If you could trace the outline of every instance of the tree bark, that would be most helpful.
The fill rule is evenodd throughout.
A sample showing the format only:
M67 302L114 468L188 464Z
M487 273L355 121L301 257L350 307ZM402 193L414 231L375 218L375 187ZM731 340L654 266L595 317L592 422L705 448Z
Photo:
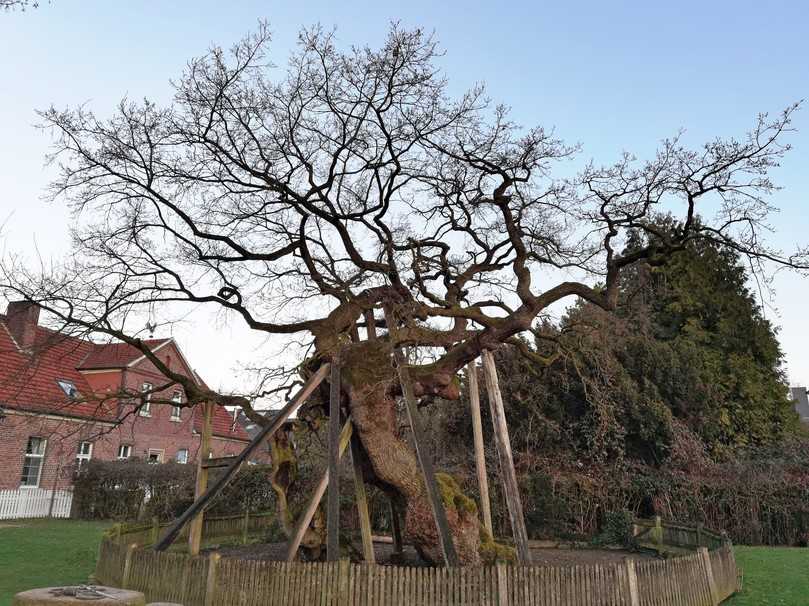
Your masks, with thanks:
M422 476L415 453L409 444L399 436L396 409L396 397L398 386L389 345L376 341L353 345L343 363L343 382L348 395L351 413L362 446L366 453L374 476L371 480L404 503L405 520L404 531L405 540L411 542L425 559L433 563L440 563L442 558L438 534ZM442 496L454 544L461 564L480 564L480 524L475 503L460 493L453 481L444 476L439 478Z

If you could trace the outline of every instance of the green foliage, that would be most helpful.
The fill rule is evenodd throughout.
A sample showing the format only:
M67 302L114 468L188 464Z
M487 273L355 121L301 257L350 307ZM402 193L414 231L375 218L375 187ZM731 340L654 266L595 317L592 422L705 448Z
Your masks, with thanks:
M631 512L626 510L610 511L605 515L603 525L600 531L593 541L595 545L612 546L618 546L629 549L636 548L636 542L633 531L633 526L635 515Z
M531 457L565 453L587 465L631 460L659 466L671 458L677 432L690 431L709 455L718 460L731 456L739 449L774 444L797 430L797 420L789 396L776 331L765 317L746 285L748 276L736 252L711 243L695 242L674 256L665 266L635 266L623 277L618 311L608 312L582 301L569 308L559 325L547 323L538 327L535 343L525 343L543 356L560 353L553 363L544 366L521 355L517 348L502 348L496 353L500 379L515 450ZM447 434L470 436L465 409L460 408L445 421ZM664 219L660 229L675 229Z
M73 516L82 519L107 519L124 520L147 519L155 516L164 521L174 519L186 509L193 501L196 466L171 463L156 465L133 459L125 461L102 461L94 460L83 466L74 483ZM236 514L248 510L252 512L275 510L274 494L269 483L269 467L256 465L243 467L205 510L214 514ZM216 477L222 470L210 471L210 482L215 481Z

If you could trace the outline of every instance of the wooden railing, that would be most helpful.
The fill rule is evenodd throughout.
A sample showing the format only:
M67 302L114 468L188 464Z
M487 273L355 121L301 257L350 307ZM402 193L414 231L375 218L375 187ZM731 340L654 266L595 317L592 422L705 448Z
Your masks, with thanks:
M326 563L288 563L221 558L217 553L193 558L181 553L161 553L138 547L139 541L151 544L162 529L147 525L117 527L103 539L95 578L101 583L145 592L148 600L174 602L190 606L310 605L363 606L396 604L430 606L468 605L477 606L529 606L534 604L564 606L651 606L662 604L697 606L718 604L737 590L737 570L731 544L715 532L671 524L640 521L635 525L639 536L648 528L662 529L663 540L677 539L677 546L695 549L686 555L664 559L628 559L605 564L561 566L514 566L501 564L489 567L419 568L356 564L345 561ZM240 516L205 520L212 533L224 533L229 528L237 537L250 522ZM266 516L255 516L256 529L267 523Z

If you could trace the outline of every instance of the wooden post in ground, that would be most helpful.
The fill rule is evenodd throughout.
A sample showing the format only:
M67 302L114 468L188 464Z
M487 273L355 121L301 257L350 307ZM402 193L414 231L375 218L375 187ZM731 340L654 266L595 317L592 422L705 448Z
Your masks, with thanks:
M329 473L327 511L327 561L338 561L340 554L339 534L340 518L340 506L339 469L340 451L339 447L340 437L340 402L341 396L340 365L336 358L332 361L330 379L329 434L328 442L329 452L329 459L328 463Z
M629 599L629 606L639 606L640 602L637 575L636 568L634 559L625 556L624 561L626 569L627 582L628 586L627 588Z
M208 571L206 581L206 587L204 599L204 606L215 606L216 604L215 598L217 581L217 569L219 561L221 557L219 553L214 552L210 554L209 559Z
M138 545L133 543L133 544L128 545L125 556L124 565L122 573L121 588L123 589L127 589L129 584L131 573L131 567L133 554Z
M324 472L308 504L306 509L301 516L296 527L295 533L290 541L287 551L286 558L287 563L295 560L299 548L306 531L313 518L319 504L326 491L330 478L330 473L328 467ZM340 434L339 445L339 455L341 456L345 450L352 435L352 426L349 418L345 423Z
M375 317L372 309L370 310L365 310L363 313L366 325L367 339L372 340L376 339L377 335L376 328Z
M499 457L501 474L503 479L504 493L509 513L518 560L522 564L530 563L530 552L522 505L519 492L502 398L500 390L493 355L489 350L483 350L482 355L483 365L490 405L495 441Z
M401 524L399 513L395 503L393 499L389 499L389 503L391 520L391 529L393 541L393 550L394 554L401 555L403 552L403 544Z
M480 495L480 501L484 527L488 530L489 534L494 536L485 457L480 406L480 400L476 366L474 362L470 362L466 368L470 402L470 410L472 421L476 469Z
M720 603L719 598L719 594L713 571L709 552L706 547L701 547L697 549L702 559L713 605L717 605Z
M368 504L364 481L360 465L361 452L357 434L353 431L350 442L351 449L350 451L354 478L355 490L355 497L361 533L364 559L366 563L375 563L375 558Z
M438 487L432 460L430 455L427 451L427 444L423 430L416 400L414 395L405 357L400 348L394 347L394 356L411 427L416 454L422 472L428 499L439 536L439 540L445 566L459 566L459 561L447 519L446 513ZM386 311L386 321L389 333L393 334L395 324L391 314Z
M214 404L205 402L203 406L203 421L200 446L197 455L197 462L195 492L194 497L196 502L208 489L208 469L203 466L203 460L209 457L211 448L213 408ZM199 554L201 544L204 512L200 511L193 519L189 525L188 550L190 555L195 556Z
M272 436L300 406L319 385L329 371L329 364L323 364L305 384L297 394L278 412L271 423L263 428L251 441L240 454L232 458L233 460L220 478L199 497L175 522L160 542L154 547L155 551L163 551L171 545L186 523L204 509L205 505L221 491L235 473L238 468L257 447Z

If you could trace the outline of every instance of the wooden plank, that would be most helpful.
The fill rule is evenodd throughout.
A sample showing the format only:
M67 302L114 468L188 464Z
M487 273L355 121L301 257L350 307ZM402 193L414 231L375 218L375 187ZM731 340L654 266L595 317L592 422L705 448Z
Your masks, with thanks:
M392 535L391 540L393 544L393 553L401 555L403 552L403 544L401 523L401 519L394 499L389 499L389 508L391 524L391 531Z
M330 382L329 429L328 445L329 455L328 464L329 474L327 508L327 561L338 561L340 556L339 528L340 506L339 470L340 450L340 403L341 395L340 366L336 358L331 365Z
M438 533L440 545L445 565L450 566L459 566L459 560L455 548L443 504L437 484L432 459L427 450L427 445L415 397L403 353L399 348L394 348L394 355L414 441L415 449L424 479L427 494ZM387 318L388 326L392 326L391 319Z
M480 495L480 501L484 527L488 530L489 534L494 536L486 466L480 406L480 400L476 366L474 362L470 362L466 368L470 402L470 411L472 419L476 469Z
M206 492L208 485L208 471L203 464L204 459L208 457L210 453L212 434L213 403L204 403L203 408L203 425L201 435L200 448L197 457L197 464L194 500L198 499ZM200 511L191 522L189 529L188 543L189 555L194 556L199 554L201 543L204 513Z
M201 495L175 522L160 542L154 547L155 551L163 551L169 547L188 521L204 509L205 505L222 490L243 461L247 459L257 447L272 436L286 421L291 414L305 401L324 379L329 370L330 364L323 364L293 398L278 412L272 423L262 429L235 459L218 480Z
M201 459L201 467L206 470L209 469L218 468L229 467L237 457L235 455L231 456L220 457Z
M309 502L296 527L296 531L291 540L287 551L286 562L294 562L299 546L308 527L326 490L330 480L330 472L328 467L324 472ZM340 435L339 444L338 455L342 455L346 448L352 434L352 427L350 417L344 424Z
M354 480L355 490L355 497L362 539L364 560L370 564L375 563L375 558L370 517L368 504L364 481L360 465L360 458L362 454L356 431L353 431L350 442L351 450L350 450Z
M500 468L503 481L504 493L510 518L517 556L520 563L527 564L531 561L528 538L513 459L503 403L498 381L493 355L489 350L483 350L482 355L483 365L489 399L496 446L500 462Z
M719 594L713 572L712 565L708 549L704 547L701 547L697 550L701 557L704 568L704 572L711 597L711 603L715 605L719 603Z

